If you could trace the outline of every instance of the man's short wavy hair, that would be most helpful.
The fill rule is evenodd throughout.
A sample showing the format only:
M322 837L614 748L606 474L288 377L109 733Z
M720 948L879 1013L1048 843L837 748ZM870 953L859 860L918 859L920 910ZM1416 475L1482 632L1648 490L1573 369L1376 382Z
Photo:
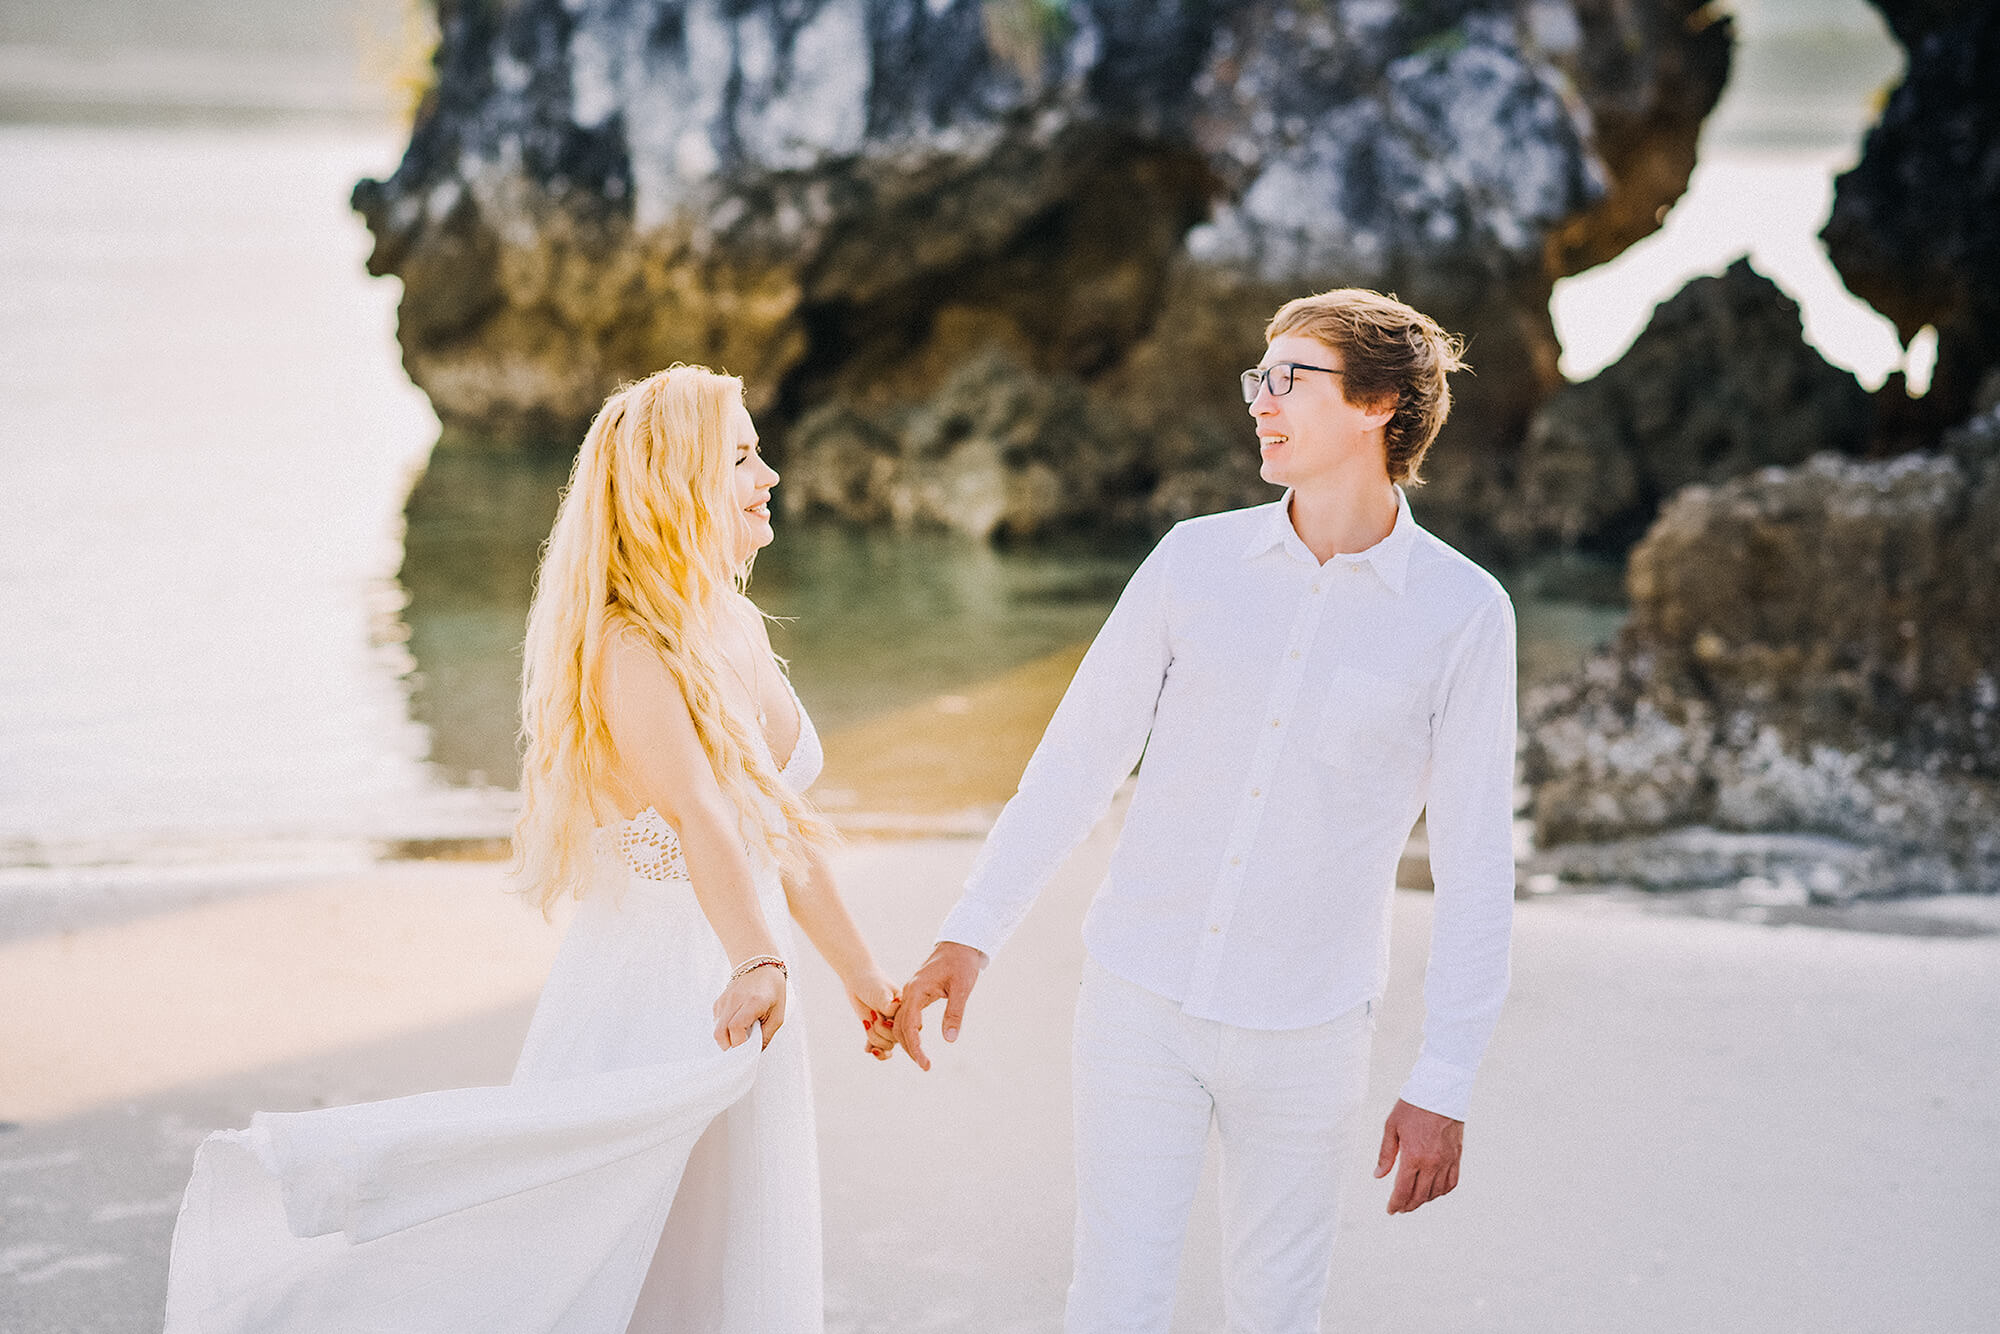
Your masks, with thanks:
M1349 403L1370 407L1393 403L1395 411L1385 429L1389 478L1399 484L1421 484L1420 464L1448 416L1452 402L1447 373L1466 369L1463 340L1444 331L1436 321L1391 296L1366 289L1344 288L1295 299L1280 307L1265 329L1266 342L1288 334L1311 337L1339 353L1342 365L1342 389Z

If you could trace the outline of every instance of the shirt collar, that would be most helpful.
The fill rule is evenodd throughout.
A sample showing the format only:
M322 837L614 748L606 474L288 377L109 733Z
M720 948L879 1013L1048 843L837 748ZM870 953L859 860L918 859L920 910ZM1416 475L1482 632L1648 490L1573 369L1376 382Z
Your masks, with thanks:
M1369 565L1388 588L1398 594L1403 593L1416 527L1403 488L1395 486L1398 511L1391 533L1362 553L1337 555L1334 559ZM1280 499L1267 507L1243 553L1245 560L1261 556L1275 547L1282 548L1288 556L1301 560L1317 568L1320 563L1298 535L1289 517L1289 506L1293 491L1288 488Z

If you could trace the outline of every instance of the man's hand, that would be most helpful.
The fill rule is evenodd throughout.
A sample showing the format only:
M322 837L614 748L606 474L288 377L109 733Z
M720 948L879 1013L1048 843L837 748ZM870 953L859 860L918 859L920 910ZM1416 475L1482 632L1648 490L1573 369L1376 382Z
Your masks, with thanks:
M982 952L964 944L939 941L929 959L902 989L900 1005L896 1014L896 1037L919 1067L927 1071L931 1065L921 1046L922 1017L924 1009L940 998L946 1001L942 1030L945 1041L953 1043L958 1035L966 1002L988 957Z
M1458 1183L1464 1123L1398 1100L1386 1119L1375 1177L1379 1179L1387 1175L1401 1154L1402 1164L1386 1208L1389 1214L1409 1212L1452 1191Z

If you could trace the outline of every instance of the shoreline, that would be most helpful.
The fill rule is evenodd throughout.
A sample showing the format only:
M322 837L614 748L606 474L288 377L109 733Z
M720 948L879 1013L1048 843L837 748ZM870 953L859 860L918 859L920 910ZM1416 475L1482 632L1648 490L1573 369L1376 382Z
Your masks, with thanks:
M1970 1329L2000 1296L2000 1277L1983 1264L2000 1176L2000 1072L1966 1058L2000 1021L2000 940L1773 929L1645 911L1611 899L1544 895L1518 904L1514 988L1480 1081L1461 1191L1405 1220L1385 1217L1369 1145L1357 1149L1328 1314L1335 1327L1555 1331L1803 1328ZM0 935L0 1172L10 1205L0 1216L0 1307L11 1334L156 1330L168 1238L194 1147L209 1130L244 1124L251 1111L329 1105L505 1080L560 930L500 891L500 867L484 862L401 862L332 877L226 889L132 916L51 915L37 933ZM1118 832L1115 817L1093 831L983 978L963 1033L930 1074L861 1059L832 973L809 955L793 971L813 1056L825 1180L829 1332L1054 1331L1068 1274L1068 1030L1082 948L1077 926ZM978 849L971 839L858 840L836 854L857 917L892 974L914 968ZM1366 1117L1377 1125L1416 1052L1431 895L1400 893ZM1188 1334L1220 1322L1213 1171L1193 1214L1175 1333ZM0 895L0 927L19 928L18 900Z
M1088 645L1077 642L951 692L932 695L825 733L827 766L812 794L836 828L853 844L982 839L1008 798ZM223 837L152 845L170 855L92 862L88 844L74 860L8 861L19 845L0 844L0 941L19 934L23 915L57 921L69 910L96 918L292 881L417 865L488 865L508 860L511 805L489 800L488 809L507 809L507 821L465 833L339 838ZM1650 888L1619 882L1554 881L1530 857L1518 859L1519 901L1579 901L1613 911L1717 919L1771 927L1797 925L1892 935L1951 937L2000 934L2000 898L1945 893L1818 903L1758 877L1679 888ZM1401 889L1431 889L1425 834L1420 821L1404 853L1396 881ZM1114 820L1129 795L1129 785L1114 802Z

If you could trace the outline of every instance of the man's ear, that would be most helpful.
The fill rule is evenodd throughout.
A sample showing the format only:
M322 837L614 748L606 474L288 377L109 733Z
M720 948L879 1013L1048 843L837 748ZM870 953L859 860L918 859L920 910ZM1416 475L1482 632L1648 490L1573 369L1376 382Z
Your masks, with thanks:
M1363 408L1365 425L1370 429L1385 427L1395 414L1397 404L1395 398L1385 398L1378 404L1367 405Z

